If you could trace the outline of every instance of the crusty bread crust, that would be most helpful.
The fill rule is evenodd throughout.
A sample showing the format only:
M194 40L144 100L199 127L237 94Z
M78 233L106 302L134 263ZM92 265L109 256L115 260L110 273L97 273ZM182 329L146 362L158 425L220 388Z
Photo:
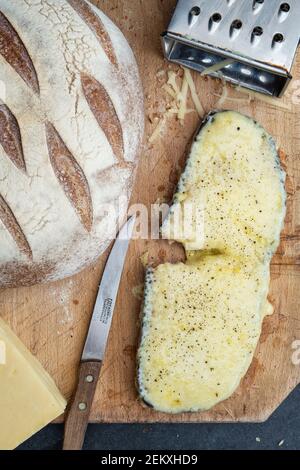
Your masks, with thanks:
M0 0L0 81L5 84L6 93L0 105L0 287L11 287L55 280L72 275L95 261L108 245L115 233L118 221L124 218L132 188L138 154L144 130L144 116L142 90L134 56L123 35L105 15L87 0Z

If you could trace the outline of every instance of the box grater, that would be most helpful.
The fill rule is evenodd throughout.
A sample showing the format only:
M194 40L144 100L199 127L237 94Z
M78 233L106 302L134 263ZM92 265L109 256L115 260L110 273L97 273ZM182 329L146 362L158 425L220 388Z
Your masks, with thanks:
M291 70L299 42L300 12L300 0L290 0L286 3L279 0L179 0L172 19L167 31L161 36L165 55L168 60L201 72L206 68L228 59L233 61L222 69L222 74L226 80L253 90L273 96L282 96L291 78ZM208 74L212 76L219 76L219 71Z

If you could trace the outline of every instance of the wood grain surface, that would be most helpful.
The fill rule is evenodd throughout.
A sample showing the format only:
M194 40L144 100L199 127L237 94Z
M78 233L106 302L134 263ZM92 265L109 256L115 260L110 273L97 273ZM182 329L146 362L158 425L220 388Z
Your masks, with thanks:
M144 268L139 257L148 250L150 262L155 264L167 260L176 261L183 258L183 250L178 245L156 240L135 240L131 244L122 280L108 346L91 416L92 422L202 422L261 421L267 419L300 381L300 366L292 363L292 342L300 338L300 101L296 88L291 87L283 101L292 103L291 111L276 108L260 101L247 102L226 101L223 108L239 110L255 118L274 136L286 155L288 202L288 211L281 245L273 260L270 297L275 307L275 314L265 319L261 338L251 367L234 395L208 412L170 416L145 408L139 403L135 387L135 360L138 341L140 300L138 293L143 282ZM163 60L159 35L167 26L176 2L172 0L100 0L94 2L120 27L133 48L139 65L145 92L146 132L132 202L145 204L148 208L157 201L170 201L184 163L186 148L199 122L197 113L188 114L183 127L174 116L167 119L160 137L151 145L148 141L171 98L161 88L167 77L163 71L179 69ZM67 398L71 397L77 377L79 361L93 306L99 281L106 257L106 252L96 265L74 277L54 284L2 291L0 295L1 315L47 369ZM222 88L222 82L194 74L194 78L198 92L206 112L214 109ZM293 73L296 81L300 76L300 54ZM231 96L239 96L238 92L231 90Z

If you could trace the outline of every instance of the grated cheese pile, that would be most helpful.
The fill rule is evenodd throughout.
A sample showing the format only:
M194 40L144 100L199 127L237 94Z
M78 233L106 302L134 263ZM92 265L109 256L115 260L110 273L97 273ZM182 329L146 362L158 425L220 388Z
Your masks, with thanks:
M186 115L192 112L197 112L199 117L203 117L205 113L204 109L196 89L195 83L191 72L189 69L182 67L183 73L182 81L180 85L178 83L179 74L171 70L167 72L168 77L167 82L163 84L162 89L172 98L172 102L162 116L149 139L151 145L162 133L168 119L175 116L183 126ZM221 70L226 67L231 65L234 61L230 59L226 59L205 69L200 76L206 76L213 73L218 72L223 83L223 87L221 95L217 94L219 98L214 108L221 109L227 101L243 104L249 104L256 100L261 101L271 106L279 108L284 110L291 111L292 107L290 103L287 103L278 98L271 97L239 86L234 87L235 90L242 94L246 95L245 98L240 98L229 96L229 90ZM190 95L195 109L189 109L187 105L189 94ZM159 77L163 76L164 72L163 70L155 74Z
M173 99L170 106L161 118L149 139L149 143L152 143L160 136L169 117L175 116L183 126L186 115L193 112L197 112L200 118L204 116L204 110L200 98L197 92L191 71L183 67L183 73L182 82L179 87L178 80L178 74L171 70L168 73L168 80L161 88ZM195 109L189 109L187 104L189 96L189 92Z

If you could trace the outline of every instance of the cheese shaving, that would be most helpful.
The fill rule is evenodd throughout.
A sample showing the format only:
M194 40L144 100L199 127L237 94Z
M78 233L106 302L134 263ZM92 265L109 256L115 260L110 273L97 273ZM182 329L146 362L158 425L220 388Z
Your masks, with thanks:
M177 83L177 74L173 71L168 71L168 81L161 87L168 95L172 97L174 101L159 122L153 132L149 139L150 144L154 142L162 132L164 126L167 118L172 115L176 115L182 126L186 115L195 112L201 117L204 113L204 110L196 90L195 84L191 72L187 69L183 68L184 72L181 87L180 89ZM191 109L187 108L188 91L190 90L191 96L195 109Z
M176 100L177 100L178 95L175 92L168 84L164 84L162 88L163 88L163 90L167 92L170 96Z
M178 108L172 108L168 110L169 115L170 114L174 114L178 115ZM194 109L191 109L187 108L185 112L185 114L188 114L198 112Z
M230 97L228 94L228 89L225 85L223 89L221 95L215 93L214 95L218 97L219 97L219 99L216 104L217 109L218 108L223 106L226 101L229 101L237 103L245 104L250 103L250 97L246 98L240 98Z
M176 94L177 95L181 94L180 93L180 90L177 84L176 80L177 76L174 71L169 71L168 74L168 79L167 84L171 86Z
M186 114L187 104L187 96L189 87L188 84L186 77L186 75L184 75L183 79L182 86L179 97L179 102L178 119L181 121L182 125Z
M178 115L178 109L177 107L175 108L171 108L168 110L168 114L174 114Z
M167 110L163 117L162 118L157 125L149 139L148 142L151 144L161 135L162 131L167 119L170 115L175 114L175 108L170 108L172 109ZM176 113L178 112L176 109Z
M204 76L218 71L221 70L229 65L230 65L235 62L235 61L231 59L228 59L221 61L216 64L212 65L213 66L208 67L202 71L201 75Z
M199 117L202 117L204 113L204 110L199 98L198 93L197 95L195 84L193 80L192 75L189 69L184 68L184 73L190 90L192 99Z
M163 129L163 127L165 123L165 115L159 122L151 136L150 135L149 142L150 144L154 142L161 133Z
M247 90L240 86L236 86L236 90L242 93L247 94L250 98L259 100L265 102L270 105L276 107L291 111L292 109L291 105L283 102L280 99L265 95L251 90Z
M230 101L238 103L249 103L256 99L267 103L272 106L281 108L286 110L291 111L291 105L283 102L276 98L246 89L240 86L235 87L235 90L248 96L244 98L240 98L230 97L228 91L228 86L224 85L221 95L215 94L220 98L216 104L217 108L223 106L226 101Z
M228 98L228 90L226 84L224 87L223 85L222 94L221 93L220 97L216 105L218 106L216 107L221 107L225 102Z

